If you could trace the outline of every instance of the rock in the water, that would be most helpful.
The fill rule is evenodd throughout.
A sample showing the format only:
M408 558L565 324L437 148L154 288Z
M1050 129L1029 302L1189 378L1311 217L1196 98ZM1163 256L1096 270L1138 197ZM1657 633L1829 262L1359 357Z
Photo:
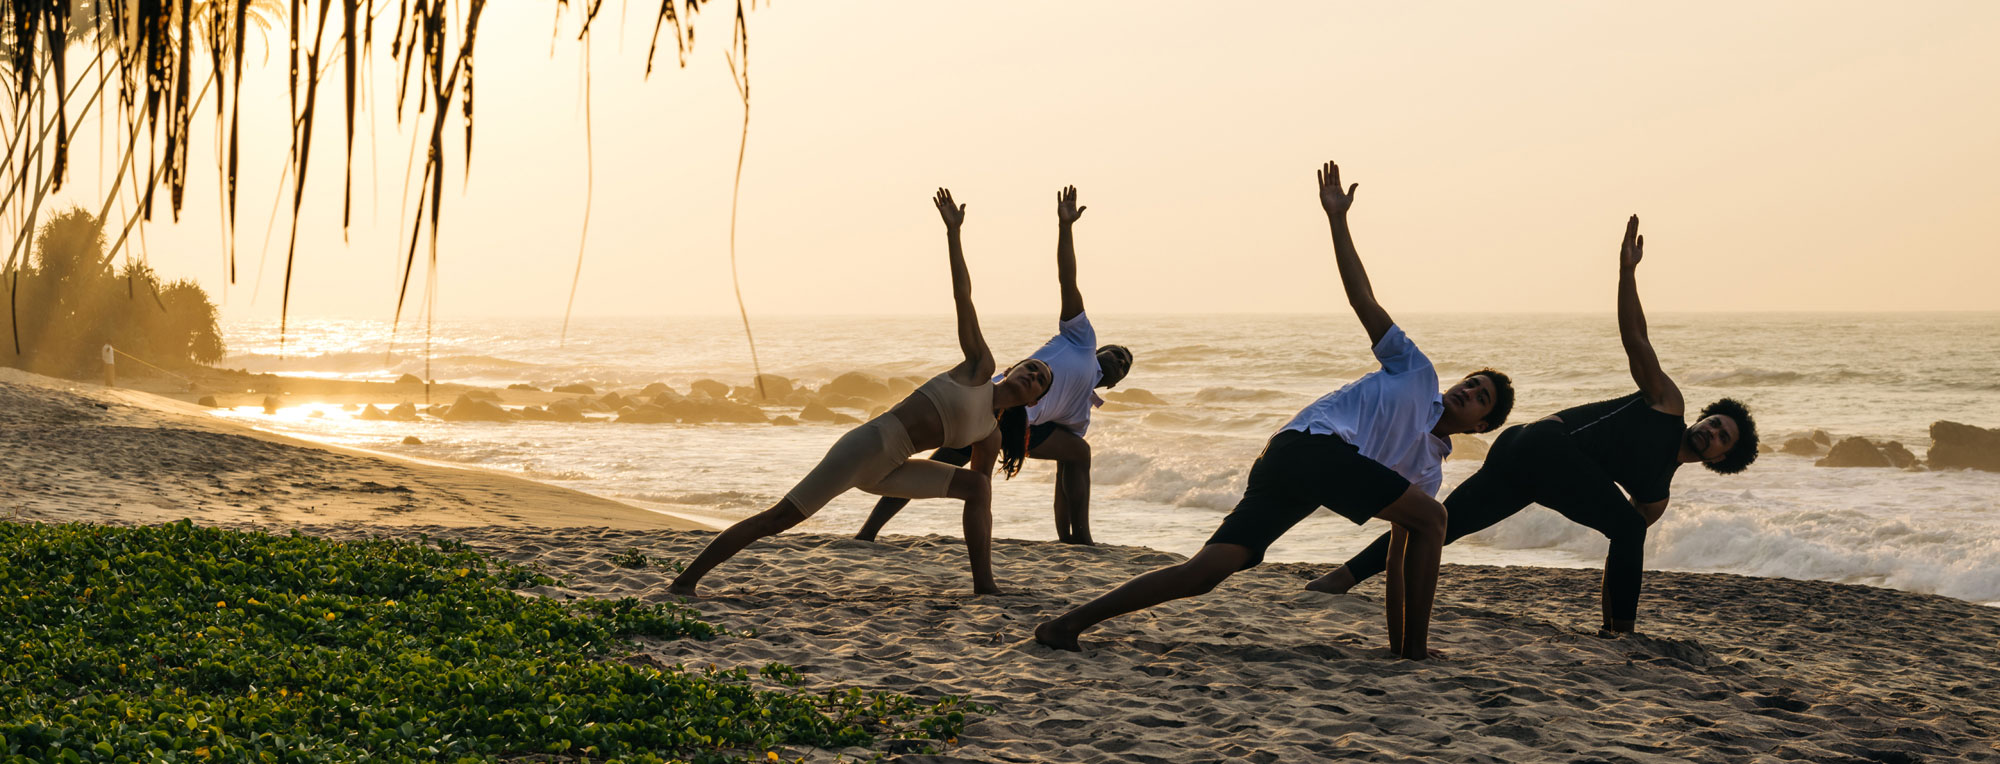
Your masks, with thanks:
M213 408L219 406L217 399L213 396L203 396L196 402L201 406Z
M1139 388L1132 388L1125 390L1114 390L1106 392L1103 396L1106 400L1134 404L1157 405L1166 405L1165 401L1149 391Z
M422 386L424 383L423 379L413 374L406 373L398 378L394 384L401 386Z
M675 415L664 407L650 403L640 407L628 409L621 413L615 421L619 423L654 424L669 423L676 421Z
M817 403L809 403L802 411L799 416L801 421L822 422L836 422L839 415L826 407Z
M262 404L264 413L268 415L275 415L281 406L281 399L276 396L266 396L263 400Z
M1788 439L1778 450L1782 453L1809 456L1817 456L1821 451L1821 445L1806 435Z
M1876 445L1864 438L1858 437L1849 437L1840 441L1832 447L1827 456L1815 462L1816 466L1825 467L1888 467L1892 466L1889 460Z
M2000 472L2000 429L1989 429L1948 421L1937 421L1931 427L1932 444L1927 457L1927 463L1932 469L1949 468L1966 468Z
M359 406L350 402L342 405L340 410L347 412L354 412L359 410Z
M405 436L401 442L404 445L423 445L423 442L417 436Z
M502 396L495 391L484 389L475 389L464 392L462 395L477 399L496 403L502 400Z
M925 380L920 378L905 376L899 376L886 380L889 392L889 397L899 400L914 392Z
M387 414L388 418L397 421L418 421L418 415L417 409L413 403L406 402L393 407Z
M569 422L585 422L586 418L582 406L572 399L567 399L550 403L546 409L550 421Z
M761 384L763 395L770 400L780 400L791 394L793 390L793 382L788 378L773 374L765 373L756 376L753 380L753 388Z
M1915 467L1918 461L1915 455L1900 443L1895 441L1891 441L1881 446L1881 452L1889 461L1892 466L1901 469L1909 469Z
M1816 429L1812 431L1810 436L1813 441L1823 446L1831 446L1833 442L1830 435L1825 431L1820 429Z
M798 426L800 423L789 416L781 415L772 419L770 423L775 426Z
M702 379L694 382L689 386L692 391L703 393L709 397L718 399L727 397L731 389L730 385L711 379Z
M593 387L587 384L579 384L564 385L553 388L552 392L565 394L588 395L595 395L595 391Z
M671 388L663 383L657 382L646 384L639 394L644 397L650 398L658 396L664 393L669 393L673 392Z
M460 395L458 399L440 415L443 420L456 422L481 421L503 422L515 420L515 415L492 403L469 395Z
M514 384L510 384L506 389L513 390L538 392L541 390L532 384L522 383L518 383Z
M873 401L887 400L894 397L886 381L877 375L856 371L840 375L826 385L820 392L824 395L835 395L855 397Z
M1447 460L1485 460L1490 446L1483 440L1475 436L1467 434L1452 434L1451 439L1453 449Z

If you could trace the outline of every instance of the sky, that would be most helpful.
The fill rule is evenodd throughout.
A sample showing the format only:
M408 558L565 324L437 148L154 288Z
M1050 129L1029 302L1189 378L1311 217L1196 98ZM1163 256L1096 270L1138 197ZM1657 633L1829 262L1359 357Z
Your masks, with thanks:
M1094 313L1289 313L1345 310L1313 171L1329 158L1360 188L1350 221L1379 300L1393 312L1612 311L1619 237L1627 214L1640 214L1649 245L1639 281L1649 311L1991 310L2000 268L1993 226L2000 209L2000 4L1987 2L1541 3L763 3L749 13L751 105L734 254L750 314L951 314L944 233L929 195L943 185L968 205L964 244L981 313L1024 314L1056 311L1054 194L1073 183L1088 209L1076 227L1081 289ZM714 3L700 18L686 68L675 68L670 46L650 79L643 75L652 8L609 0L586 51L573 13L557 22L547 3L490 3L478 32L474 154L466 167L460 118L450 120L436 317L561 316L576 273L576 316L733 314L729 207L744 114L728 65L730 7ZM404 186L417 119L394 115L395 66L381 32L354 154L355 224L340 227L343 146L338 68L325 79L294 263L292 317L390 318L415 198ZM235 283L227 275L211 101L201 105L186 206L175 224L162 204L145 230L144 255L160 273L204 284L230 321L277 318L290 224L283 27L249 48ZM79 127L69 185L53 204L98 207L105 187L94 118ZM425 294L421 264L411 305Z

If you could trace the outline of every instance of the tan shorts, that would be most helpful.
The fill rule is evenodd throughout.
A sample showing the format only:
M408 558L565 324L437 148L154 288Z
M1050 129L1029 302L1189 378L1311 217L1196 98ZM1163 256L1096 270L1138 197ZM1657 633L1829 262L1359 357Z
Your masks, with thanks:
M855 428L836 441L827 454L786 496L805 517L810 517L841 493L854 488L878 495L914 499L945 497L957 468L942 462L911 458L916 452L902 423L892 414L886 413Z

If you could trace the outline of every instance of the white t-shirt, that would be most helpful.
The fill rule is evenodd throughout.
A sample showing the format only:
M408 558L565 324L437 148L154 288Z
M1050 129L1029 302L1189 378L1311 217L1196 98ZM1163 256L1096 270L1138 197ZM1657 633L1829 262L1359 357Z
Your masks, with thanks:
M115 355L113 346L109 344L105 344L102 348L102 362L105 364L115 364Z
M1030 356L1048 364L1054 375L1049 391L1038 403L1028 407L1029 424L1055 423L1079 436L1086 434L1094 408L1105 402L1093 391L1103 375L1096 357L1096 339L1094 330L1085 313L1080 312L1076 317L1059 323L1059 332Z
M1442 482L1442 462L1451 451L1451 442L1430 432L1444 412L1437 374L1430 360L1409 340L1399 326L1392 326L1372 350L1383 366L1310 404L1281 429L1336 435L1357 448L1360 454L1392 469L1434 497Z

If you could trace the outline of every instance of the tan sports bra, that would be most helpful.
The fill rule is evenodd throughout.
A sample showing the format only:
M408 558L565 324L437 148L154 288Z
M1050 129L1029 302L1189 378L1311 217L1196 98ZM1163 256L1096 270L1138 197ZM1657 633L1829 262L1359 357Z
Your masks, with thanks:
M990 382L969 386L952 379L949 372L944 372L927 381L916 390L930 400L938 411L943 431L943 447L962 448L987 437L998 426L992 407L993 386Z

